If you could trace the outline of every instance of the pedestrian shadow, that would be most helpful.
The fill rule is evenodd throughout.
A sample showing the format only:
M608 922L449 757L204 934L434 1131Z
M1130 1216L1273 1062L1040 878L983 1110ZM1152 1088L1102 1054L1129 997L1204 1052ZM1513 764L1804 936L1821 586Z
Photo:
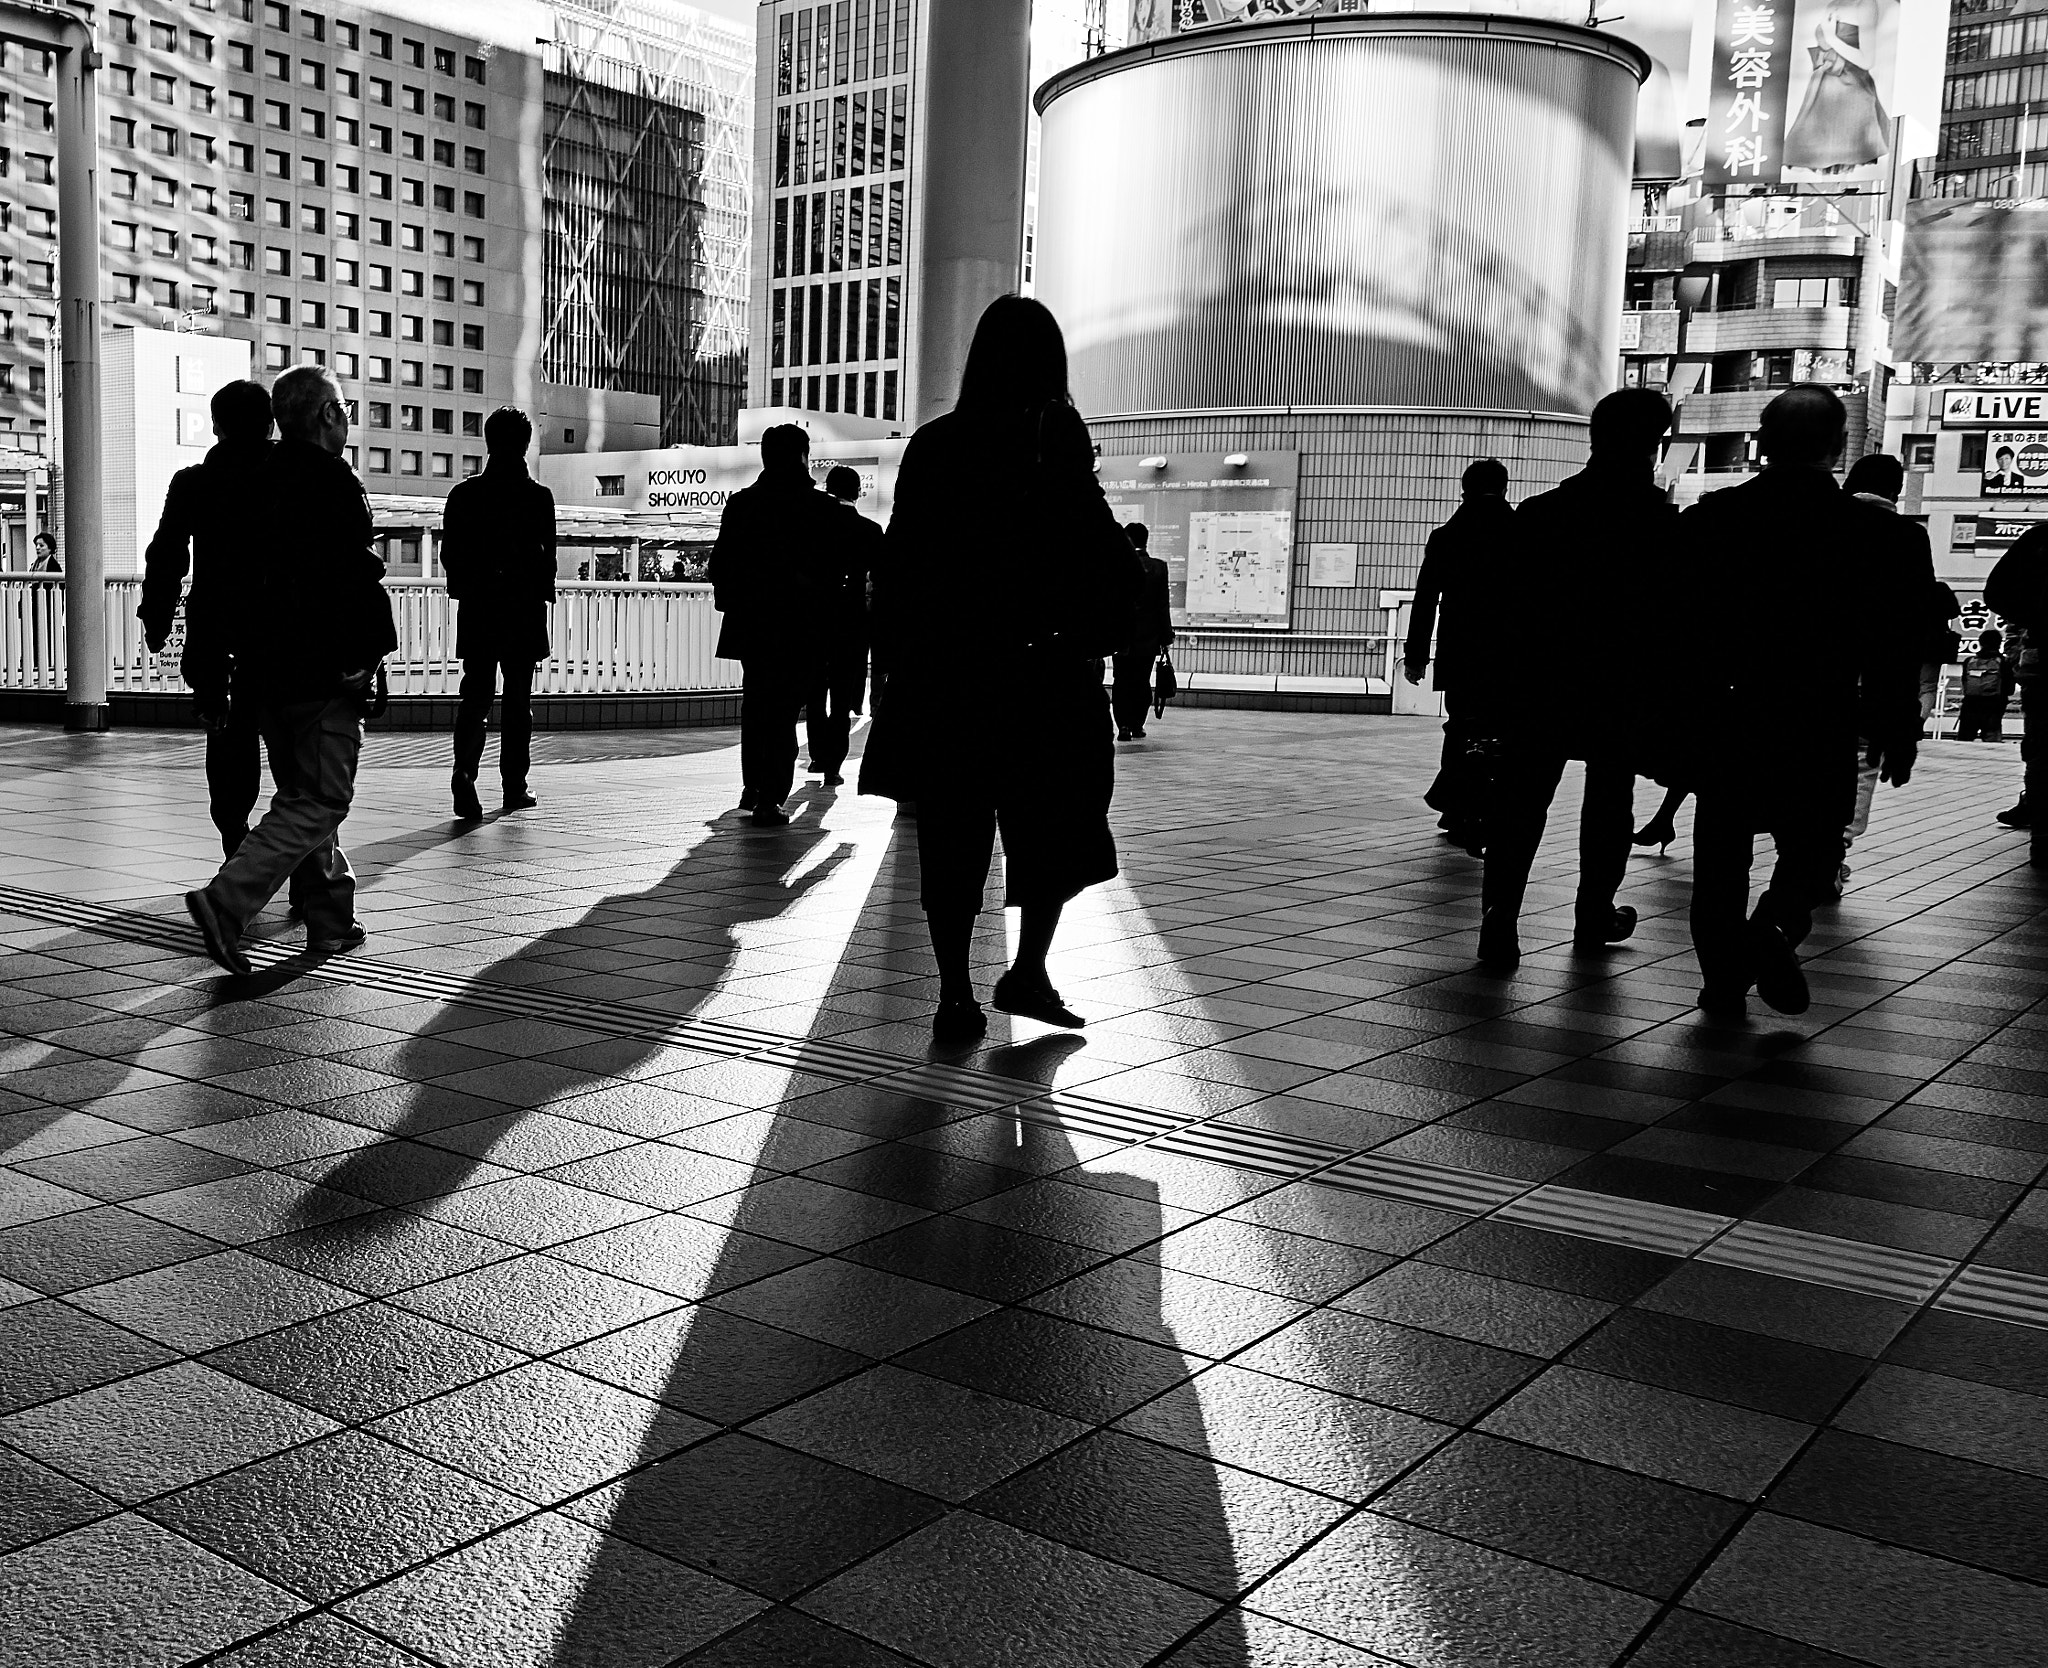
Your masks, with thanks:
M1248 1663L1241 1625L1223 1606L1245 1586L1194 1395L1177 1408L1171 1448L1100 1429L1127 1410L1184 1384L1202 1361L1183 1353L1162 1308L1160 1266L1104 1249L1144 1246L1166 1231L1156 1185L1098 1158L1088 1185L1052 1184L1085 1156L1058 1125L949 1103L879 1081L786 1096L770 1110L747 1184L665 1221L680 1251L657 1281L690 1305L559 1353L561 1365L652 1399L646 1435L624 1476L557 1509L598 1531L549 1659L558 1668L625 1659L622 1617L648 1616L650 1587L667 1589L665 1635L637 1647L651 1661L727 1632L717 1660L782 1663L869 1660L843 1628L929 1661L979 1658L990 1625L1044 1640L1042 1661L1080 1660L1097 1642L1057 1628L1081 1626L1059 1575L1019 1578L1033 1547L1074 1578L1101 1568L1064 1547L1155 1572L1133 1578L1153 1611L1147 1658L1203 1626L1202 1668ZM1081 1039L1049 1036L993 1049L977 1064L1020 1081L1046 1082ZM1098 1268L1085 1301L1115 1312L1099 1331L1025 1300ZM691 1587L650 1552L730 1582L752 1598ZM694 1440L677 1432L677 1416L701 1422ZM736 1604L762 1607L734 1627ZM901 870L885 859L877 890Z
M672 1055L676 1071L714 1059L656 1035L609 1035L538 1019L488 1013L509 994L572 984L620 954L694 966L694 977L662 1010L671 1021L686 1021L716 997L738 966L747 929L774 921L829 878L853 850L808 818L769 836L716 823L666 875L645 890L606 896L569 925L552 929L477 973L439 1005L426 1025L371 1064L401 1086L355 1099L347 1115L382 1127L386 1139L345 1155L316 1184L388 1206L410 1206L461 1190L528 1116L556 1102L583 1101L569 1116L611 1127L623 1140L669 1132L687 1122L688 1095L642 1079ZM335 1234L395 1231L404 1224L381 1212L369 1221L307 1222ZM674 915L687 917L685 930L666 930ZM309 1193L308 1213L323 1214Z

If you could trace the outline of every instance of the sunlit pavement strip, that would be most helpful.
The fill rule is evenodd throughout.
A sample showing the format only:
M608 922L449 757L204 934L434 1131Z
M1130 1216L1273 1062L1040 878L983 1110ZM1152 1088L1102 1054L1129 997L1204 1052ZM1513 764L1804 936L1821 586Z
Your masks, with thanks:
M2048 1276L1981 1267L1899 1248L1396 1157L1231 1124L1222 1116L1188 1118L937 1062L910 1062L880 1051L823 1039L796 1040L724 1020L670 1017L642 1008L488 986L475 980L353 956L297 969L304 977L573 1025L602 1034L681 1046L854 1083L872 1083L981 1112L1013 1109L1020 1119L1129 1146L1148 1145L1183 1157L1550 1231L1900 1301L2048 1329ZM188 954L197 935L163 917L0 886L0 912ZM284 947L252 942L247 954L260 971L305 959Z

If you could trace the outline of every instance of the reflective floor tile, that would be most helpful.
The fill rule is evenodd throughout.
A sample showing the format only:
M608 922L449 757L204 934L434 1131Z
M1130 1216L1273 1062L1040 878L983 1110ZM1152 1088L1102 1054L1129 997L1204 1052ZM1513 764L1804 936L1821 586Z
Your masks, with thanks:
M366 1295L385 1296L517 1255L515 1245L399 1210L380 1210L350 1216L326 1224L250 1244L247 1249L253 1254Z
M1247 1611L1227 1610L1192 1639L1161 1660L1160 1668L1402 1668L1390 1658Z
M1669 1597L1685 1582L1741 1514L1734 1502L1542 1449L1469 1432L1376 1498L1373 1510L1655 1597Z
M790 1609L774 1607L724 1638L686 1658L688 1668L903 1668L911 1659Z
M1335 1310L1318 1310L1233 1358L1233 1364L1435 1418L1462 1424L1542 1368L1536 1358Z
M296 1621L249 1641L210 1663L209 1668L315 1668L421 1668L427 1660L329 1613L321 1613Z
M10 1412L117 1379L173 1359L173 1351L62 1303L45 1301L20 1304L0 1311L0 1413Z
M445 1323L530 1353L553 1352L677 1306L674 1297L538 1254L530 1254L393 1296L394 1302Z
M236 1159L162 1136L148 1135L34 1158L9 1158L8 1163L37 1178L112 1203L245 1172L252 1167Z
M1757 1332L1697 1322L1680 1316L1629 1308L1617 1313L1567 1356L1568 1364L1810 1423L1824 1421L1869 1367L1861 1357L1771 1338Z
M342 1613L407 1643L448 1668L562 1668L569 1664L654 1668L736 1625L761 1606L761 1601L713 1578L554 1514L542 1514L342 1603Z
M810 1259L811 1253L783 1243L684 1216L658 1215L553 1245L552 1254L565 1261L605 1272L694 1301L758 1280Z
M1044 1537L1073 1545L1221 1599L1231 1599L1344 1515L1344 1506L1332 1500L1173 1448L1108 1431L1095 1434L975 1498L975 1510Z
M1367 1512L1344 1524L1246 1600L1248 1607L1389 1655L1416 1668L1591 1668L1608 1663L1656 1610L1653 1601Z
M146 1509L155 1521L253 1568L272 1582L314 1598L328 1598L386 1576L519 1516L528 1509L522 1501L359 1432L346 1432L158 1500Z
M133 1503L236 1467L334 1430L330 1420L199 1364L185 1361L0 1419L0 1440L34 1455L114 1499Z
M1481 1421L1481 1430L1743 1500L1760 1495L1811 1433L1803 1424L1568 1367L1550 1369Z
M1092 1423L1107 1421L1188 1377L1202 1362L1186 1359L1177 1349L1027 1311L1004 1309L901 1356L896 1364Z
M846 1259L998 1302L1014 1302L1072 1276L1102 1260L1100 1252L955 1215L928 1218L846 1250Z
M101 1206L34 1221L0 1232L0 1276L49 1294L59 1294L121 1278L220 1249L218 1242L119 1206Z
M1835 1420L1839 1428L2048 1478L2048 1399L1919 1370L1888 1365L1879 1367Z
M1210 1368L1120 1420L1118 1428L1211 1459L1350 1501L1360 1501L1451 1435L1448 1427L1392 1409L1234 1366Z
M13 1668L172 1668L280 1621L302 1609L302 1601L232 1563L136 1517L122 1515L0 1558L0 1614L7 1617L7 1657Z
M728 1435L684 1451L568 1506L569 1516L758 1593L780 1598L800 1592L936 1516L944 1508L930 1498L857 1471L743 1435Z
M736 1425L872 1364L867 1357L709 1307L694 1307L649 1320L564 1352L557 1359L567 1367L722 1425Z
M1206 1617L1215 1605L1187 1590L987 1519L956 1513L892 1546L801 1600L798 1607L942 1668L971 1668L1028 1661L1057 1662L1065 1668L1138 1668Z
M369 1432L541 1504L553 1504L716 1432L711 1424L548 1363L536 1362L470 1384L377 1421Z
M89 1311L183 1351L196 1352L283 1327L357 1302L356 1294L238 1250L226 1250L74 1293L71 1300Z
M1613 1311L1607 1303L1494 1277L1410 1260L1335 1300L1337 1308L1531 1355L1555 1356Z
M820 1258L712 1299L714 1307L875 1357L891 1355L988 1312L986 1302L919 1280L833 1258Z
M1931 1668L1947 1664L2021 1664L2034 1660L2048 1631L2048 1592L2001 1576L1765 1513L1751 1519L1725 1553L1687 1594L1687 1605L1889 1668Z
M1327 1301L1387 1267L1391 1260L1384 1254L1223 1218L1212 1218L1179 1230L1134 1255L1180 1273L1196 1275L1310 1303Z
M1718 1664L1741 1664L1743 1668L1860 1668L1860 1660L1825 1651L1775 1634L1741 1626L1688 1609L1677 1609L1659 1621L1640 1650L1630 1660L1630 1668L1711 1668Z
M1304 1303L1181 1272L1133 1257L1118 1259L1031 1297L1031 1308L1205 1357L1221 1358L1290 1323L1307 1311Z
M0 1445L0 1554L54 1536L115 1512L114 1503L19 1452Z

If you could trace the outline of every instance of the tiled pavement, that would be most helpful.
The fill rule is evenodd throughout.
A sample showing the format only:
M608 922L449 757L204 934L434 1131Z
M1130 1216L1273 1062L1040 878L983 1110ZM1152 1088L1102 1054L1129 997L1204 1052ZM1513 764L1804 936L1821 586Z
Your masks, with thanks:
M1126 876L1074 908L1054 963L1063 991L1095 1021L1078 1040L1023 1027L959 1062L930 1064L914 862L887 806L811 788L787 832L738 825L730 734L542 737L539 812L461 832L446 820L441 741L375 740L351 828L372 945L317 969L286 953L239 989L195 957L175 897L211 868L195 738L0 731L0 1550L0 1655L11 1665L836 1665L1636 1668L1994 1668L2042 1661L2048 1583L2048 889L1989 815L2013 790L2010 748L1934 747L1911 789L1883 796L1848 899L1816 933L1812 1013L1733 1026L1696 1017L1682 917L1688 845L1632 863L1638 940L1598 960L1568 953L1568 825L1544 852L1524 969L1506 982L1470 970L1476 867L1438 842L1418 804L1436 737L1418 722L1177 712L1122 763L1117 812Z

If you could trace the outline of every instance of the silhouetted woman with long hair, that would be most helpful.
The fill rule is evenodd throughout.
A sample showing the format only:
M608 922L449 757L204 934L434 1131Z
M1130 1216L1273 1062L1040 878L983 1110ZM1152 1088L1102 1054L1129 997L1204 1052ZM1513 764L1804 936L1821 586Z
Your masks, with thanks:
M921 895L941 979L934 1033L942 1043L970 1043L987 1029L971 978L971 945L999 830L1004 854L1006 904L1022 912L1016 959L991 993L997 1009L1069 1028L1082 1024L1051 985L1045 959L1066 901L1118 871L1107 815L1113 788L1114 746L1101 658L1130 635L1138 575L1130 549L1095 479L1091 436L1068 396L1065 342L1053 315L1036 300L1005 295L984 311L971 346L955 410L920 427L902 460L874 601L876 654L891 670L863 763L860 790L916 802Z

